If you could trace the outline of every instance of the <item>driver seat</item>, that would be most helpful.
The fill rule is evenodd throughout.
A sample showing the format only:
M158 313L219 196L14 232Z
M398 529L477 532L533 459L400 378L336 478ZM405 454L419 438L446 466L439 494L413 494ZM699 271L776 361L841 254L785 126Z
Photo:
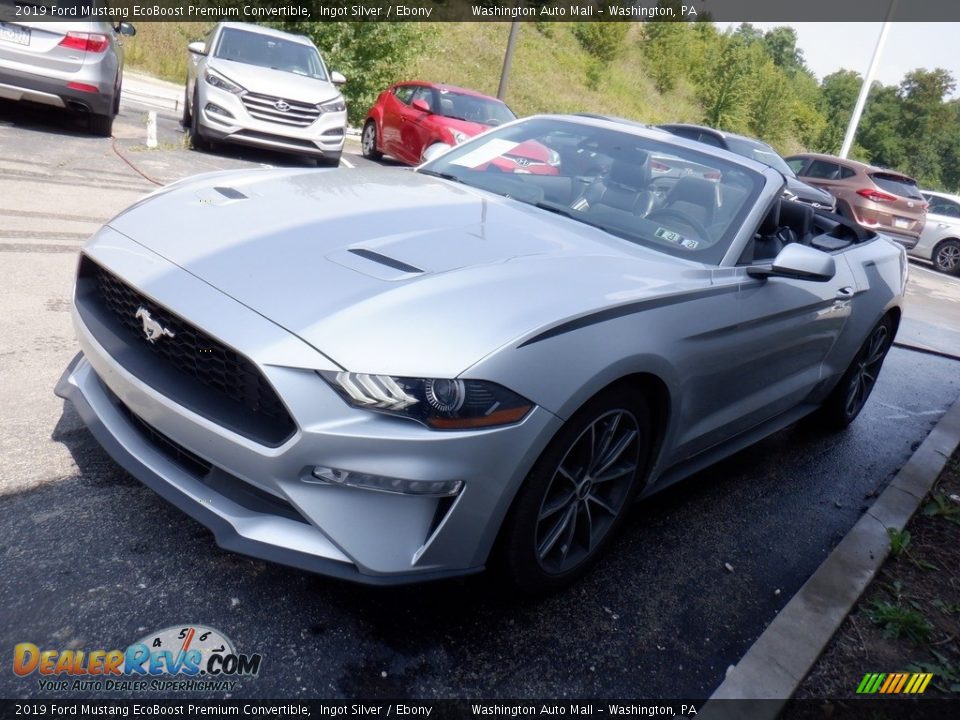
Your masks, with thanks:
M713 223L717 205L718 183L696 177L686 176L679 179L666 196L662 208L675 210L690 217L699 222L702 226L707 227Z
M648 152L637 151L627 158L615 158L605 179L588 187L582 199L586 201L592 209L602 206L643 216L652 208L655 196L648 188L652 175Z

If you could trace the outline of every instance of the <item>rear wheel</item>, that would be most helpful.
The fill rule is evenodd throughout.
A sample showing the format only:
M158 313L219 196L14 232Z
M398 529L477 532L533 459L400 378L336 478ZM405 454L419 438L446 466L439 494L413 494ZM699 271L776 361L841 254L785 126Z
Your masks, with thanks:
M819 426L832 430L841 430L850 424L861 412L874 387L884 360L892 344L894 335L894 324L890 317L884 317L870 333L842 378L815 415Z
M937 245L932 254L933 265L942 272L953 275L960 275L960 241L953 239L949 239L944 241Z
M641 392L629 387L614 387L598 395L577 412L556 435L528 475L516 498L505 522L498 550L500 562L511 583L527 593L549 592L566 586L585 572L617 529L637 492L649 457L651 432L648 405Z
M108 115L90 114L88 117L88 126L91 133L98 136L105 137L110 137L112 134L112 129L114 121L114 115L110 114Z
M362 132L361 143L363 157L373 160L380 160L383 155L377 148L377 138L376 125L373 120L368 120L364 127Z

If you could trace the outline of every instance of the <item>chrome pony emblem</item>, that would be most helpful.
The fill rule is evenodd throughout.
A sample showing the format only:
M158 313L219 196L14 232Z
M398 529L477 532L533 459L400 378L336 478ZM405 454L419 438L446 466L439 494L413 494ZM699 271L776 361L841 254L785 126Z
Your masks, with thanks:
M172 331L164 327L152 317L149 311L141 305L136 312L135 318L141 320L145 337L150 343L154 343L160 338L164 336L173 338L175 335Z

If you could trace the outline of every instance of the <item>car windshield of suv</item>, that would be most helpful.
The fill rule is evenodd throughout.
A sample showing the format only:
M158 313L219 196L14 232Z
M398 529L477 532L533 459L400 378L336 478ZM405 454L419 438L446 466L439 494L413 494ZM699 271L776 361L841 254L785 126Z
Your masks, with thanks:
M225 28L221 33L214 57L226 60L259 66L297 74L321 80L327 80L326 72L317 50L311 46L268 35L240 30L235 28Z
M442 89L438 91L440 100L439 115L450 118L494 126L504 124L517 118L504 103L487 98Z
M913 179L903 176L887 173L873 173L870 176L874 183L883 190L898 196L913 199L924 199L916 183Z
M416 170L503 196L605 231L619 238L678 257L718 265L765 185L763 174L703 152L633 133L631 128L615 129L608 123L577 122L563 119L537 117L513 123L460 145Z
M740 155L757 161L776 169L787 177L795 178L796 174L783 159L771 148L762 144L739 138L727 137L727 143L730 150Z

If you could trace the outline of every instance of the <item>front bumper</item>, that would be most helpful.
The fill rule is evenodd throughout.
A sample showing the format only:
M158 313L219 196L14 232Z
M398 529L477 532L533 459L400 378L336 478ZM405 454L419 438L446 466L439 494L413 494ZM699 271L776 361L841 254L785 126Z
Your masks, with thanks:
M313 370L337 367L282 329L108 228L93 240L85 251L98 262L228 345L245 349L280 395L298 425L294 435L277 448L260 445L180 406L132 374L98 342L74 305L73 317L82 351L58 383L56 393L72 402L98 441L127 471L214 532L218 544L226 549L328 575L371 584L407 583L481 571L515 491L561 421L538 407L517 425L478 432L438 432L409 421L350 408ZM316 464L362 472L425 481L456 479L465 483L455 500L396 495L316 483L309 473ZM283 355L293 367L276 362Z
M198 97L199 103L193 112L199 112L199 124L203 135L212 140L248 145L268 149L321 157L337 156L342 152L345 142L346 112L323 113L312 123L304 128L266 121L252 117L238 96L198 80L201 87ZM207 110L210 105L225 109L230 115Z

